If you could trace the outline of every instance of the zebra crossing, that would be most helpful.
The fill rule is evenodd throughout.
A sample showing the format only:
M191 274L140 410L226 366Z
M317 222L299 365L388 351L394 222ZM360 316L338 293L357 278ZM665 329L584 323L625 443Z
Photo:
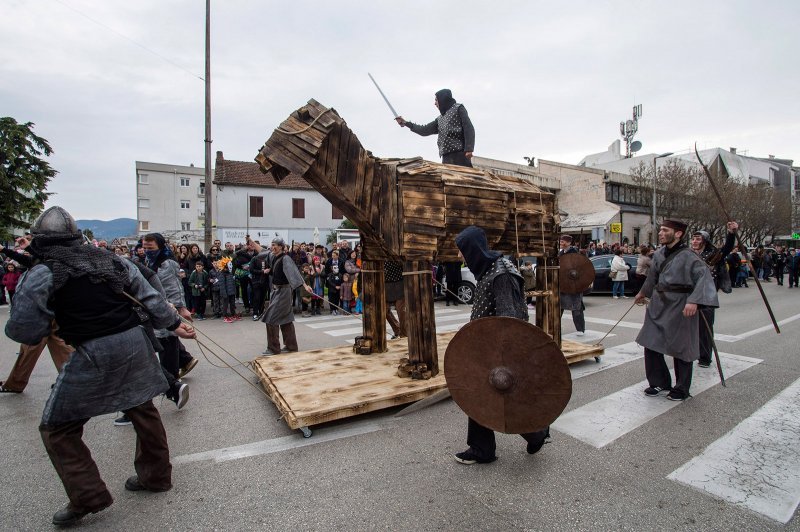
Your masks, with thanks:
M782 523L789 522L800 503L800 379L722 437L712 443L700 454L668 475L668 479ZM552 429L597 449L606 447L675 408L684 407L683 403L645 397L642 392L648 382L643 381L568 411L552 424ZM574 381L644 358L643 349L633 341L605 349L599 363L589 360L569 366ZM361 332L361 320L356 317L322 317L297 319L299 323L333 337L350 341ZM436 329L440 332L457 330L469 321L469 309L456 308L436 308ZM725 352L720 354L726 377L731 378L760 364L763 360ZM691 392L695 397L717 387L720 379L714 367L706 369L695 368ZM771 325L733 335L715 334L716 341L732 344L769 330ZM565 333L563 338L588 343L595 342L604 337L606 332L586 329L585 334ZM607 330L617 321L587 316L586 322ZM616 326L625 329L639 329L642 323L622 322ZM800 319L798 314L782 321L786 323ZM615 336L613 332L606 339L606 343Z

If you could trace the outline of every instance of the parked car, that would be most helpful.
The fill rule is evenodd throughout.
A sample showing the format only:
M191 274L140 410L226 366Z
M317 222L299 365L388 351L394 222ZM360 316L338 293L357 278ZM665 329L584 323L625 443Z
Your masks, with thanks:
M595 279L591 287L583 295L596 294L610 294L612 291L612 285L613 281L609 276L611 262L615 255L600 255L589 258L595 270ZM635 273L638 261L638 255L622 255L623 258L629 267L628 278L624 285L625 293L635 295L641 287L643 280L638 279Z
M458 287L457 293L460 299L467 304L471 305L474 299L477 283L475 278L471 271L465 266L461 270L461 282Z

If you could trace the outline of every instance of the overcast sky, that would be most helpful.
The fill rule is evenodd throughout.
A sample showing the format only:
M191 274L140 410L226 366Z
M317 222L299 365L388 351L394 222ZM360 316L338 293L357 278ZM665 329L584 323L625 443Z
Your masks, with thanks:
M619 121L629 119L634 104L644 105L637 138L643 143L642 153L688 150L696 140L701 148L734 146L752 156L775 155L800 162L799 1L642 2L424 1L278 1L212 0L212 149L223 151L226 159L251 161L274 128L311 97L338 111L368 150L383 157L417 156L438 160L435 137L421 138L398 126L366 74L372 72L397 110L407 119L424 124L437 116L432 97L437 89L450 88L458 101L464 103L476 128L476 155L523 163L523 155L575 164L588 154L602 151L619 136ZM49 140L55 152L50 162L60 173L51 183L51 205L61 204L77 218L135 218L135 161L204 166L204 0L185 0L0 0L0 115L36 123L36 133Z

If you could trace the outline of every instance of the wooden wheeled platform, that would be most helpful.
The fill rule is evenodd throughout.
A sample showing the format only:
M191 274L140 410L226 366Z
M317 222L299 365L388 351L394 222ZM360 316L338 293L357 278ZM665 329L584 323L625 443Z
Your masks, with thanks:
M411 403L429 396L446 387L444 357L447 345L456 332L449 332L436 335L439 359L440 374L428 380L415 380L397 377L397 367L400 359L408 355L408 347L406 339L387 340L387 352L365 355L353 354L351 346L347 346L260 357L252 362L262 384L290 428L298 429L404 404ZM593 346L562 339L562 349L569 364L602 355L603 346ZM307 437L311 433L304 430Z

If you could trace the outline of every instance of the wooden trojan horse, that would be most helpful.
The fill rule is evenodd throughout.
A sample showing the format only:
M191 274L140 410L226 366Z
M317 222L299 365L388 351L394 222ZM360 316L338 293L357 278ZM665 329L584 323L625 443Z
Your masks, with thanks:
M359 228L363 247L361 285L363 289L364 319L364 337L370 340L372 352L386 352L386 305L384 293L384 261L395 261L403 264L405 297L407 308L408 360L415 376L429 377L439 373L430 261L458 261L454 237L467 226L476 225L485 230L491 249L538 257L540 264L555 254L557 225L555 197L525 180L475 169L429 162L421 159L380 159L365 150L337 112L311 99L308 104L295 111L273 132L256 157L262 171L279 182L291 173L304 178ZM554 312L537 312L537 324L560 341L560 315L556 288Z

